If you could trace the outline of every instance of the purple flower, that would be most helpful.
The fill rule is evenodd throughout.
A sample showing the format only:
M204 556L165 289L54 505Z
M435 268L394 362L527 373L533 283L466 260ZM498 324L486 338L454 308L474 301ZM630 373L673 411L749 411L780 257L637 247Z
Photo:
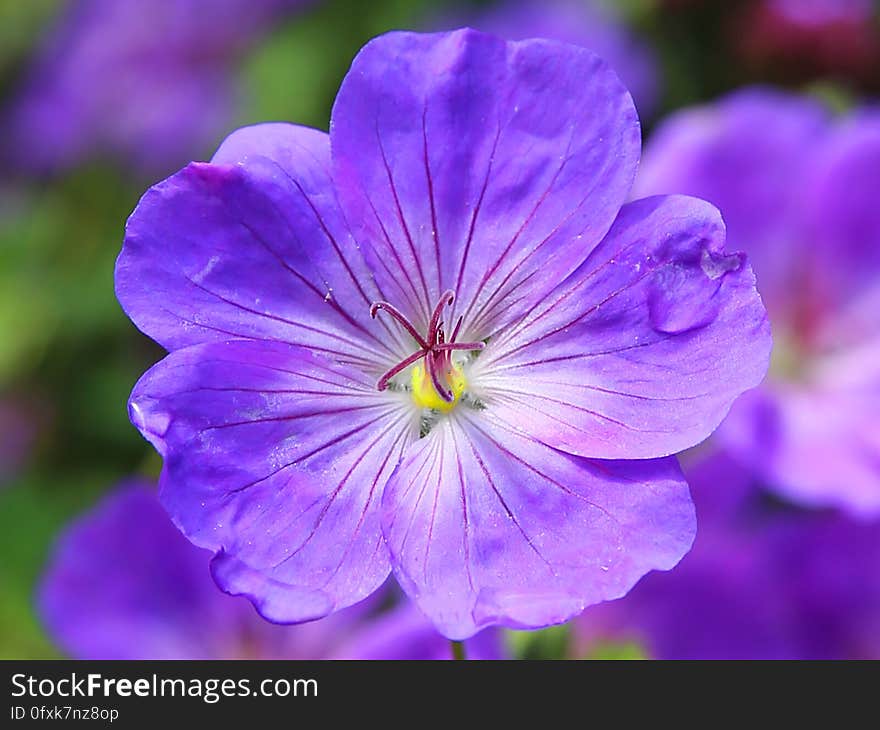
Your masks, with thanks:
M710 106L682 112L660 128L649 145L636 189L641 195L664 191L700 195L721 207L732 241L749 251L774 327L774 364L767 385L740 401L720 433L731 448L780 494L808 505L838 506L864 516L880 515L880 442L875 415L880 407L880 324L875 314L880 304L880 212L873 193L880 170L880 112L866 109L834 124L817 101L760 89L740 92Z
M658 78L659 62L648 45L630 31L610 6L589 0L502 0L481 13L467 19L470 26L513 41L539 37L571 43L585 47L608 62L622 80L632 95L642 117L649 115L657 105L660 82Z
M229 592L248 595L270 621L295 622L317 618L361 600L382 585L391 568L405 591L445 635L458 640L494 623L527 629L565 621L591 603L623 595L647 570L671 568L688 549L695 529L691 501L673 454L702 440L719 424L734 398L764 377L770 343L766 317L744 257L722 251L724 228L713 206L687 197L656 197L626 205L639 154L639 125L630 97L604 62L583 48L547 41L512 43L465 29L441 34L390 33L366 44L341 85L328 134L286 124L259 125L232 133L208 164L193 164L147 192L129 221L116 273L117 295L134 323L172 352L137 383L130 401L131 420L165 457L160 496L175 521L194 543L217 552L213 576Z
M65 10L55 28L47 35L6 122L4 152L17 166L37 172L53 172L79 163L89 156L102 155L120 156L148 174L166 174L219 139L232 117L235 93L232 75L232 63L278 15L304 5L306 0L164 0L152 3L139 0L74 0Z
M651 659L880 659L880 525L857 522L835 513L804 513L768 503L747 471L726 453L715 453L686 471L697 507L700 528L693 549L670 575L647 576L627 597L586 612L576 623L577 655L587 655L606 642L638 643Z
M320 621L297 627L280 627L263 621L247 602L226 596L218 590L207 572L210 554L191 545L171 523L151 489L140 481L123 484L65 531L58 544L39 591L39 608L46 627L62 649L76 659L112 659L285 658L438 659L451 657L449 643L409 604L377 616L375 601L364 602ZM501 658L500 634L489 630L472 639L466 647L469 658Z

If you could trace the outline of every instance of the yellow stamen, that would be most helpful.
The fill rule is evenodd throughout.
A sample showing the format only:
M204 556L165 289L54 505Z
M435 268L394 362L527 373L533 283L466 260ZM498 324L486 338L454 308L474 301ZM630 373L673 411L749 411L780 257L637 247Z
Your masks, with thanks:
M445 373L445 381L454 397L451 402L443 399L435 389L430 376L425 369L421 361L412 368L412 395L415 402L419 407L431 409L446 413L450 412L463 394L466 386L466 380L460 367L454 364L451 370Z

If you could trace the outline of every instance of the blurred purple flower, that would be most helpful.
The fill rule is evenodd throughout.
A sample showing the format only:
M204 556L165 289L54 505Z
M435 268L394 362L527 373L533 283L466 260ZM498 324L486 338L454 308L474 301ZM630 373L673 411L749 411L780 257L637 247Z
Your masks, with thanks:
M359 53L337 96L329 134L282 123L237 130L208 163L193 164L147 192L129 221L116 272L117 295L133 322L172 353L139 381L129 402L132 421L163 455L162 502L193 542L215 551L214 576L230 592L248 595L267 618L284 623L316 618L361 600L382 585L391 567L405 591L448 637L463 638L492 623L530 629L566 620L591 603L623 595L647 570L672 568L688 549L694 532L692 504L673 454L709 436L737 396L763 379L770 348L768 322L743 255L723 253L724 228L713 206L682 196L652 198L626 205L640 150L639 126L630 96L605 63L583 48L543 40L514 43L468 30L431 35L392 32L371 42Z
M3 151L15 166L34 172L55 172L97 155L119 156L146 174L165 174L199 155L215 143L232 119L236 93L232 76L234 61L279 17L306 4L311 0L104 0L72 0L46 38L4 123Z
M805 513L768 503L748 473L731 456L717 452L686 471L696 503L700 528L693 548L672 574L647 576L623 599L590 609L576 624L577 655L587 655L609 641L639 644L651 659L880 659L880 524L856 522L836 513Z
M144 483L130 482L119 487L89 513L79 518L60 538L39 590L39 610L50 634L67 654L79 659L195 659L226 658L299 659L347 658L368 659L451 659L450 643L433 629L429 621L407 604L377 616L377 600L366 601L322 620L297 627L280 627L264 621L246 601L224 595L211 580L208 569L210 554L191 545L171 523L153 491ZM502 657L501 635L491 629L468 642L466 649L469 659L490 659Z
M659 95L659 62L649 45L633 33L616 14L610 5L592 0L502 0L478 14L459 16L454 23L437 23L438 26L465 25L512 40L541 37L571 43L585 47L604 59L620 77L632 95L641 116L649 116L656 107Z
M880 111L867 109L834 124L818 101L764 89L740 91L713 105L681 112L660 127L648 145L636 189L641 194L664 192L698 195L720 206L728 226L730 240L747 251L759 277L759 287L774 325L774 359L768 384L740 399L719 435L780 494L805 504L842 507L864 516L880 515L880 432L876 415L880 410L880 255L880 207L876 203L876 182L880 177Z

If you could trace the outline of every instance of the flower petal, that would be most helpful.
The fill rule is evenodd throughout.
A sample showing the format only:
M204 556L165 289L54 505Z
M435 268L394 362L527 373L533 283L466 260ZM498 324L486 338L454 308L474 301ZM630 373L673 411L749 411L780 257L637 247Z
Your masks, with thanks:
M649 198L626 205L608 236L576 273L523 320L500 334L473 363L469 381L491 413L550 445L583 456L601 458L656 458L676 453L705 439L716 428L737 396L760 383L768 367L771 340L765 311L755 288L754 276L743 255L723 253L724 227L717 210L706 202L681 196Z
M316 614L350 605L377 589L390 568L378 520L381 490L409 440L419 432L411 404L397 393L379 393L370 379L301 348L277 343L237 341L199 345L176 351L149 371L135 387L130 404L132 421L166 458L160 485L162 502L180 528L198 545L225 554L215 570L229 592L249 594L273 621L294 622L316 618Z
M522 40L532 38L544 38L562 41L588 48L609 63L625 84L632 95L643 118L656 108L662 85L658 77L661 66L651 46L631 29L614 7L599 2L578 0L519 0L512 2L491 4L486 10L474 14L466 25L512 40Z
M729 244L747 253L759 278L763 297L773 317L788 316L793 307L792 289L802 286L800 265L810 253L801 236L801 185L813 153L829 126L829 114L820 102L805 96L763 88L750 88L734 92L716 104L682 110L660 125L647 145L634 188L637 197L665 194L687 194L707 200L720 209L728 229Z
M649 575L623 599L587 611L572 627L583 657L607 641L639 642L649 657L662 660L775 659L866 659L880 656L877 628L880 604L880 522L858 522L833 511L769 509L749 463L739 463L727 453L717 452L705 454L686 471L699 515L699 532L693 548L670 575ZM722 496L732 489L744 498L733 504Z
M218 591L208 569L211 554L192 545L173 525L150 484L134 481L119 485L63 532L38 590L39 613L53 639L72 659L222 659L237 658L312 659L328 656L346 635L358 636L368 630L370 622L364 620L374 605L370 599L329 618L294 629L275 626L260 618L247 601L233 599Z
M717 435L762 481L767 488L796 503L813 507L831 507L845 510L856 518L871 519L880 515L880 429L876 418L880 408L880 375L876 372L880 358L880 339L856 349L816 362L801 382L772 382L737 402Z
M290 623L291 611L295 612L295 621L303 622L326 617L335 609L332 597L324 591L289 584L275 579L267 572L252 568L239 560L221 551L211 560L211 573L217 585L224 591L233 596L245 596L253 603L259 613L264 619L276 623Z
M639 154L640 130L632 99L606 63L584 49L543 39L511 43L467 29L438 34L389 33L368 43L355 59L336 99L331 124L333 175L343 207L378 281L415 320L425 320L442 292L450 288L458 294L458 313L465 314L464 340L477 333L482 338L572 272L608 230L632 183Z
M591 461L559 452L520 434L489 411L457 411L455 416L442 421L411 449L386 486L383 502L383 527L397 577L403 588L445 636L455 639L467 638L485 626L499 624L515 628L536 628L565 621L590 604L622 596L650 569L671 569L688 550L695 532L695 518L687 487L675 460L632 462Z
M426 617L408 601L402 605L366 623L345 642L334 658L364 660L448 660L453 658L450 642L438 632ZM489 629L468 640L464 648L465 657L470 660L495 660L507 658L504 646L504 637L501 631Z
M116 291L124 309L140 329L170 350L198 343L239 338L274 339L304 344L352 362L382 362L373 369L381 371L399 355L394 337L377 338L378 326L369 319L369 304L378 297L340 214L328 173L329 149L327 134L289 125L269 125L269 129L251 128L234 133L219 149L217 159L225 164L195 163L147 191L128 222L124 244L116 268Z

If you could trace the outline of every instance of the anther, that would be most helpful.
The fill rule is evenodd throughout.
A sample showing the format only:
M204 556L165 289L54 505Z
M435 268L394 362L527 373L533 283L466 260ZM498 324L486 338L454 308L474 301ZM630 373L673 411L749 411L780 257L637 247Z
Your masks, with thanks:
M424 358L424 373L428 375L436 395L451 408L463 388L460 368L451 361L451 352L457 351L483 350L484 342L454 342L462 326L462 316L458 317L451 337L447 340L442 317L443 309L454 302L456 296L452 290L447 290L442 294L431 315L428 327L427 337L422 337L410 320L395 307L388 302L378 301L370 305L370 317L375 318L381 309L394 318L409 333L421 348L405 358L381 376L376 387L381 391L387 389L391 379L410 366ZM454 389L450 387L450 377L455 385ZM455 380L455 372L459 380Z

